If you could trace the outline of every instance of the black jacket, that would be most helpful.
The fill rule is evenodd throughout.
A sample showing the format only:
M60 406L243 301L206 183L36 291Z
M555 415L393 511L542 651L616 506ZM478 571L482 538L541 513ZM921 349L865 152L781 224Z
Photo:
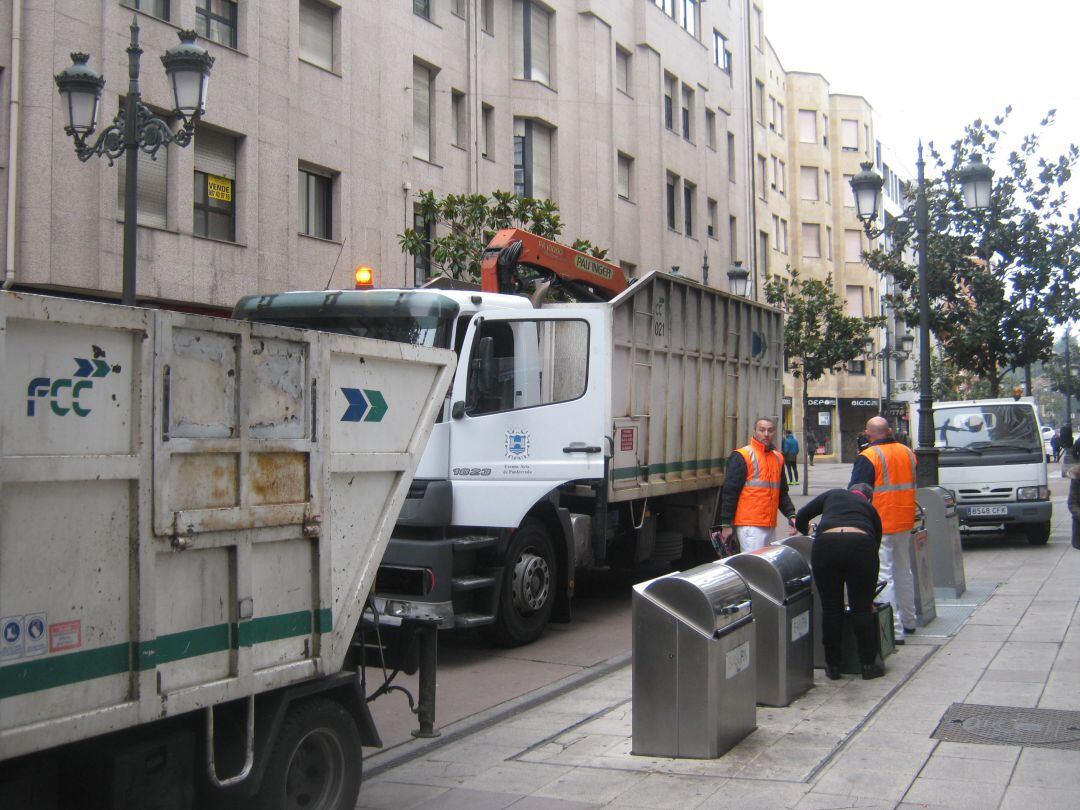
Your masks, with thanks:
M830 528L851 527L863 531L874 539L879 544L881 540L882 530L880 519L876 510L866 498L845 489L836 488L821 493L801 508L796 517L796 529L802 534L808 534L810 520L821 515L817 528L818 533Z

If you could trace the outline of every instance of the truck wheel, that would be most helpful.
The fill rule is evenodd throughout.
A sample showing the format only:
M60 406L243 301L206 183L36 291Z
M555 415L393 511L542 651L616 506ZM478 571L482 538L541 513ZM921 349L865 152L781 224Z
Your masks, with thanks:
M533 519L527 519L513 537L507 552L495 622L485 628L485 635L495 643L505 646L519 646L530 643L541 635L550 618L555 596L557 568L553 544L544 523Z
M253 806L270 810L350 810L356 805L360 787L362 767L362 753L360 736L354 720L339 703L322 696L291 705L270 753L262 785Z
M1045 522L1028 526L1025 530L1028 543L1031 545L1043 545L1047 543L1051 534L1051 522Z

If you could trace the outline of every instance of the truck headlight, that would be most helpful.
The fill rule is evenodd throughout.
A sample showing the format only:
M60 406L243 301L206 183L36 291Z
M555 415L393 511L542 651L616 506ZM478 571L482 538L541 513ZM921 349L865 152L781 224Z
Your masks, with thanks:
M1035 501L1050 500L1049 489L1047 486L1030 486L1028 487L1019 487L1017 490L1017 501Z

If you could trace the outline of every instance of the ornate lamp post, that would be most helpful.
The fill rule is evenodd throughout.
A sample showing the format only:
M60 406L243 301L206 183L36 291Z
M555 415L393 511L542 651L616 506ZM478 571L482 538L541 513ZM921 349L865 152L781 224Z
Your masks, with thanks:
M924 172L923 148L920 141L918 148L916 197L914 203L906 208L902 214L882 227L876 226L883 181L870 162L861 163L862 170L849 181L855 198L857 214L868 237L874 239L891 232L897 235L905 235L914 223L917 239L919 296L920 390L919 394L918 477L918 486L938 485L938 451L934 444L932 383L930 369L929 301L927 245L928 210ZM966 209L972 211L989 207L993 172L977 155L958 172Z
M729 291L734 295L742 297L746 297L749 292L749 271L744 267L740 261L735 261L727 273L729 284Z
M87 65L89 57L86 53L71 53L73 64L54 76L66 112L67 122L64 131L74 139L76 155L83 163L93 156L105 156L111 165L126 152L122 304L135 306L138 149L156 159L157 150L171 142L184 147L191 142L196 124L204 112L208 79L215 59L195 43L196 32L188 30L179 32L180 44L169 49L161 59L171 84L175 107L172 114L182 119L183 125L177 132L142 103L139 82L141 49L138 42L139 27L136 16L132 18L130 43L128 47L129 85L124 106L92 144L88 143L96 128L99 103L105 79Z

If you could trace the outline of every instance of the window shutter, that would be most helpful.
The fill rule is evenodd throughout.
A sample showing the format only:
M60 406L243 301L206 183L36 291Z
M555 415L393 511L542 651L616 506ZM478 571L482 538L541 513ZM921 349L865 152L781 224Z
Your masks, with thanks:
M532 151L533 160L532 187L532 196L537 199L552 199L551 156L551 130L545 126L534 122L531 129L533 138Z
M525 78L524 37L524 9L523 0L514 0L512 11L512 35L514 64L513 65L513 74L515 78Z
M211 130L200 128L196 131L195 140L195 170L231 179L236 179L235 159L236 149L236 138Z
M549 50L551 14L534 4L531 6L532 40L530 74L530 79L550 85Z
M311 0L300 0L300 54L303 59L328 70L333 70L333 37L334 15L332 10Z
M143 151L138 151L137 205L137 222L141 225L166 228L168 156L168 147L163 147L158 151L156 161ZM122 216L125 211L126 158L122 157L118 162L118 209Z
M816 110L810 110L800 109L798 114L799 134L800 143L816 143Z
M858 150L858 122L854 120L842 119L842 127L841 131L842 141L842 148Z
M413 99L413 115L414 121L413 144L413 155L424 160L430 160L430 73L428 69L420 65L414 64Z

